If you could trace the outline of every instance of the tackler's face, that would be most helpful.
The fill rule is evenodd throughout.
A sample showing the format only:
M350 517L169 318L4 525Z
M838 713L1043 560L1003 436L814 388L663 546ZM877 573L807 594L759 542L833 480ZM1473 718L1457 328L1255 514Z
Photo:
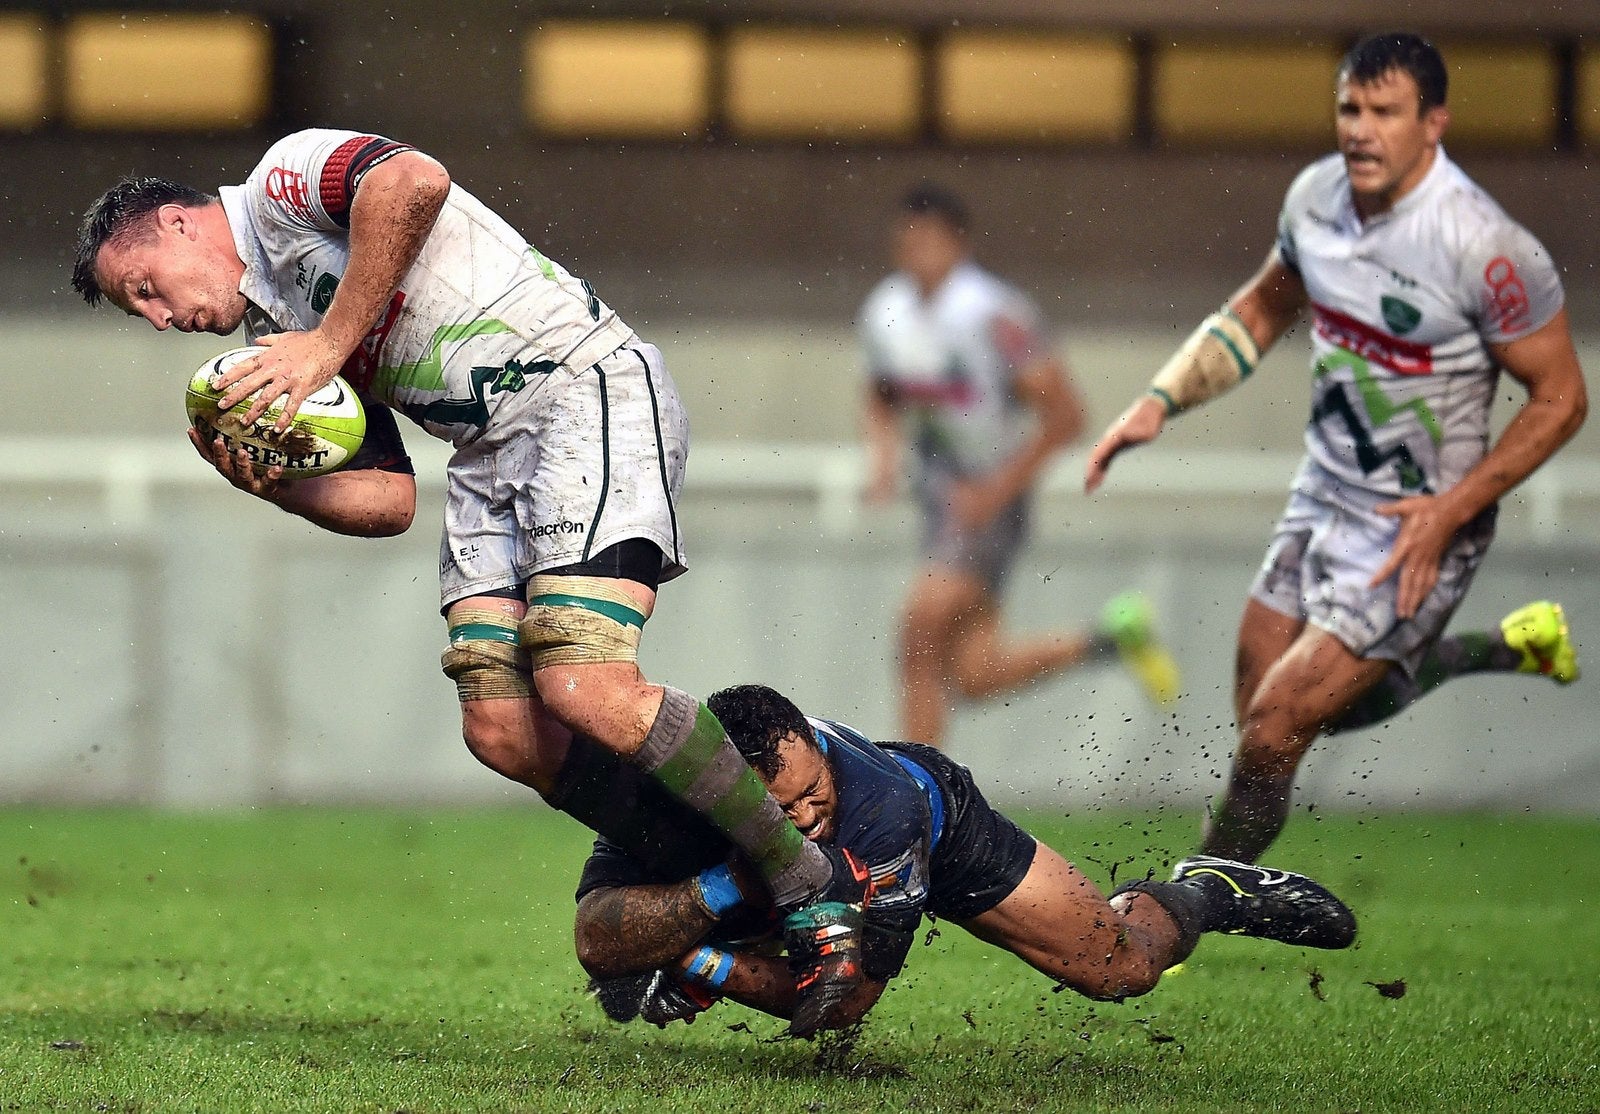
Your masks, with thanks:
M1358 82L1341 75L1337 85L1336 135L1356 206L1361 215L1370 217L1387 211L1421 181L1432 165L1433 155L1449 121L1448 110L1443 106L1420 109L1420 91L1414 78L1402 69L1391 69L1370 82Z
M155 329L228 335L238 329L248 304L238 288L244 271L231 244L219 244L205 232L194 210L177 204L161 205L138 229L104 244L96 258L96 279L107 299L130 315L145 318Z
M838 799L831 767L818 747L810 740L791 734L778 745L778 754L781 765L777 772L767 783L769 791L805 838L814 842L827 842L836 835Z

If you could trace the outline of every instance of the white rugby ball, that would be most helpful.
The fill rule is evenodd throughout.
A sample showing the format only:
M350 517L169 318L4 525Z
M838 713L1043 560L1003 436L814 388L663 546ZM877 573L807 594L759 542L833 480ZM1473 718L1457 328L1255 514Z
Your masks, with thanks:
M282 465L286 477L304 478L326 474L347 464L360 448L366 429L365 411L353 388L340 376L304 400L289 429L280 434L272 428L284 410L280 398L248 429L239 420L248 408L248 400L224 412L217 406L223 394L214 384L233 366L269 350L262 346L248 346L227 351L205 362L193 375L185 392L186 409L191 425L209 442L220 436L231 451L242 447L250 457L254 470L262 474L274 465Z

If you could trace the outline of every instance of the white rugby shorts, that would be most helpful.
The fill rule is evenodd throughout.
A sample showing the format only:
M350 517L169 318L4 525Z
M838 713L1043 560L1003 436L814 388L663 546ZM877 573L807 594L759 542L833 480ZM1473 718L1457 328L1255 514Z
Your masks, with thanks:
M949 506L951 487L960 481L943 472L928 470L920 477L915 490L922 517L921 553L925 560L977 578L993 593L999 593L1004 586L1028 537L1032 496L1030 492L1003 508L987 526L977 531L967 530L956 523Z
M1400 522L1366 507L1323 497L1298 486L1293 492L1250 591L1251 597L1273 610L1330 632L1357 657L1393 661L1414 677L1424 656L1441 635L1466 593L1494 535L1496 508L1491 507L1462 529L1442 559L1437 583L1413 617L1402 621L1396 615L1397 575L1372 588L1367 585L1387 558Z
M663 552L662 581L680 575L687 566L675 508L681 492L688 448L688 421L682 403L656 346L635 341L585 369L556 368L543 384L533 384L514 412L497 414L496 424L479 439L457 450L449 462L440 567L441 604L521 584L540 571L581 562L609 546L632 537L651 541Z

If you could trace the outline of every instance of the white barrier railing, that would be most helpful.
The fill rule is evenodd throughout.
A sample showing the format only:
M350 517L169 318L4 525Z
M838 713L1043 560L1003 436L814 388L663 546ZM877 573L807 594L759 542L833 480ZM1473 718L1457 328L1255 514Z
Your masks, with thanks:
M191 499L209 512L233 497L183 441L0 438L0 550L15 592L8 640L15 673L48 656L50 677L12 692L13 770L0 799L157 801L284 800L347 791L428 794L446 784L474 785L475 768L454 759L458 728L448 696L410 710L401 734L414 733L424 772L408 780L385 767L400 689L363 705L357 749L323 748L317 725L292 718L293 660L268 648L293 644L295 611L267 602L310 566L335 564L296 524L277 533L278 515L242 513L239 534L167 521ZM702 620L659 627L652 646L690 688L714 686L724 675L791 677L888 723L884 632L869 624L888 621L889 597L901 584L884 543L840 577L836 555L866 533L858 510L865 467L855 448L795 443L711 442L696 446L690 469L690 497L734 511L777 503L775 522L792 512L842 544L816 547L772 574L772 550L704 540L698 553L729 580L691 576L671 597L680 614ZM1205 717L1225 715L1230 627L1243 579L1260 546L1259 519L1275 514L1294 461L1289 454L1190 452L1154 445L1117 463L1109 493L1094 502L1119 517L1091 536L1103 539L1180 506L1192 512L1183 522L1228 532L1237 520L1223 502L1258 520L1225 561L1184 534L1169 545L1119 549L1129 569L1097 570L1100 555L1063 530L1050 552L1093 583L1118 585L1124 570L1156 595L1187 654L1196 697L1184 720L1202 742L1227 732ZM1430 701L1428 740L1410 760L1431 805L1491 800L1476 782L1454 779L1462 746L1478 748L1466 765L1479 770L1505 750L1515 805L1551 798L1590 811L1596 785L1587 726L1599 712L1583 687L1539 707L1537 763L1478 725L1502 723L1520 741L1527 707L1517 700L1514 720L1498 721L1499 696L1452 685L1452 699ZM1548 551L1502 553L1498 569L1485 569L1480 615L1551 587L1575 615L1600 613L1600 591L1589 571L1600 545L1600 517L1579 501L1600 498L1600 461L1560 459L1535 477L1514 506L1522 538L1588 546L1553 562ZM1086 769L1146 752L1153 723L1123 719L1114 679L1068 690L1070 719L1024 701L993 710L1007 749L990 764L1013 793L1048 792L1061 782L1057 761ZM430 672L438 634L431 583L411 591L431 556L430 528L403 553L339 549L340 584L373 587L403 559L411 605L394 621L393 582L344 615L365 630L371 623L398 657ZM232 721L222 741L190 746L213 727L191 693L194 661L212 663ZM1070 615L1082 601L1041 586L1049 576L1021 578L1011 591L1045 616ZM1203 747L1192 755L1179 748L1173 772L1149 791L1208 785ZM438 500L448 446L414 445L425 496ZM1082 453L1060 460L1044 482L1045 495L1068 500L1080 489ZM1085 750L1069 737L1114 710L1117 724ZM218 569L214 598L191 593L195 568ZM228 612L236 589L247 625L209 621ZM852 617L849 637L838 639L840 615ZM785 616L776 635L767 613ZM109 739L102 758L83 759Z
M106 528L136 532L152 526L153 494L160 488L200 488L217 482L183 440L133 437L122 441L16 436L0 439L0 482L9 493L20 487L88 487L98 490ZM687 479L690 492L791 493L814 503L822 530L835 537L848 534L859 506L866 476L865 456L858 448L790 442L739 441L696 445ZM1108 492L1125 497L1241 497L1282 498L1298 454L1233 451L1176 451L1154 446L1118 459ZM1568 503L1600 498L1600 459L1558 458L1534 474L1518 491L1528 510L1528 536L1546 543L1571 536ZM1049 470L1040 486L1041 496L1059 495L1081 491L1084 452L1065 453ZM441 487L450 447L435 441L410 445L424 491Z

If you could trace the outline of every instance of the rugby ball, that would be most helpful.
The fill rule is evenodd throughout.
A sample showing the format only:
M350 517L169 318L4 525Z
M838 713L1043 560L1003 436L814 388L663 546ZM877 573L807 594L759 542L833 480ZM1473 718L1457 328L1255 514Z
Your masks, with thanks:
M191 425L209 442L220 436L231 451L242 447L250 457L255 471L262 474L274 465L282 465L285 477L300 478L319 476L336 470L351 461L363 441L366 425L365 411L355 391L339 376L304 400L289 429L279 434L273 427L284 410L279 399L249 429L239 421L248 407L245 401L224 412L217 406L224 393L214 385L233 366L267 351L263 346L248 346L227 351L206 361L193 375L186 390L186 409Z

